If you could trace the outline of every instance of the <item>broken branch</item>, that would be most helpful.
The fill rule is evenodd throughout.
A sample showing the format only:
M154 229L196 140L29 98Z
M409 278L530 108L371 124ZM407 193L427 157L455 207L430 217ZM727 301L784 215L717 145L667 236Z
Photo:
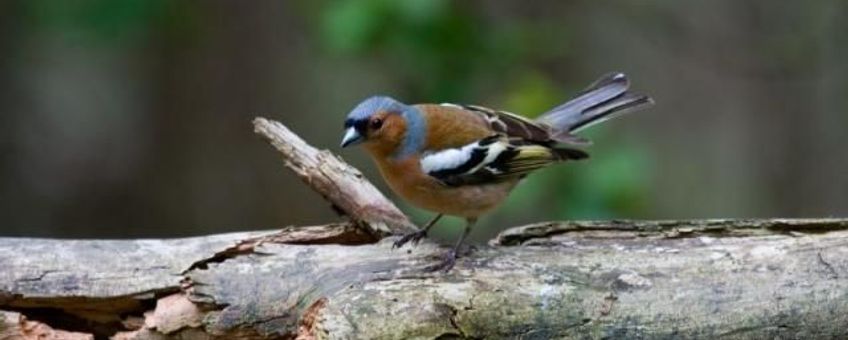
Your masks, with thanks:
M360 171L325 150L319 150L311 146L280 123L263 118L255 118L254 123L255 132L263 136L283 155L286 167L290 169L308 185L370 233L379 236L391 234L400 234L416 230L414 224L390 201L364 177Z

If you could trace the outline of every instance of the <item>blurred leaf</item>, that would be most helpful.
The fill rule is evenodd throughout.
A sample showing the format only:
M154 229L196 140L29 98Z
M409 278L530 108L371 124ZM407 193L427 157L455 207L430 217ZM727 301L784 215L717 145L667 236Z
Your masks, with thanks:
M86 0L82 1L62 1L50 2L34 1L24 2L27 6L25 12L31 23L38 28L60 33L64 36L94 42L116 43L125 40L131 36L141 34L147 31L153 18L161 15L165 9L170 6L168 1L162 0L125 0L121 1L101 0Z
M522 114L531 118L543 113L557 105L562 95L558 88L547 78L535 72L525 72L521 77L508 92L506 99L505 108L510 111Z
M324 33L323 37L327 45L336 50L353 52L362 50L374 41L377 32L383 22L383 17L389 13L385 1L368 0L370 1L341 1L332 6L328 6L323 18L324 26Z
M591 148L587 150L593 156L588 161L570 165L574 168L574 178L561 178L557 185L569 187L568 191L556 197L558 209L561 218L614 218L641 214L646 207L646 202L650 171L648 159L641 147L612 142L607 144L617 147L597 148Z
M436 18L445 15L448 5L448 1L444 0L406 0L404 1L389 1L389 2L397 5L402 18L413 24L419 23L417 24L431 22Z

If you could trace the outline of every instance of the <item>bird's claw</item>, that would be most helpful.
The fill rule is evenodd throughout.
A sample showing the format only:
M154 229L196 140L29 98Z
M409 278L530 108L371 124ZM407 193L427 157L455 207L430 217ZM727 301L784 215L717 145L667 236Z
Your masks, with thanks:
M393 249L401 247L407 243L412 242L413 245L417 245L422 238L426 237L427 232L424 230L418 230L420 231L413 232L406 234L396 241L394 243L392 247Z
M442 256L442 258L440 262L434 265L427 267L425 270L431 272L442 271L445 273L449 272L456 264L457 255L455 250L450 250Z

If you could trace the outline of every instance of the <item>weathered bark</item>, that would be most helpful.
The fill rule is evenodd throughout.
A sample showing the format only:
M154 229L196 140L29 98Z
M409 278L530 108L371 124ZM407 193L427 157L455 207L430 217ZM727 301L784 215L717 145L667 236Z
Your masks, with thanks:
M344 162L328 151L315 149L280 123L262 118L258 118L253 121L255 132L265 137L283 156L287 167L328 200L339 210L361 224L364 229L378 236L414 231L414 224L393 204L387 199L355 168Z
M171 240L101 240L79 241L14 238L0 239L0 304L6 323L0 334L14 339L21 328L15 312L57 329L128 339L280 338L298 337L359 338L392 338L453 336L479 338L621 337L744 338L843 338L848 336L848 220L829 219L821 220L757 220L637 222L593 222L547 223L508 230L492 243L472 251L449 274L424 272L425 267L433 264L444 250L429 242L412 249L391 250L392 237L373 243L350 224L287 229L279 232L240 233Z
M461 258L449 274L423 270L438 261L445 249L426 241L416 248L391 249L394 238L379 239L384 235L410 229L408 219L354 170L328 153L311 148L278 123L257 119L254 126L283 153L288 166L351 218L352 222L308 227L290 227L280 231L238 233L169 240L69 240L0 238L0 340L38 338L192 339L346 338L379 339L418 338L842 338L848 337L848 219L555 222L513 228Z

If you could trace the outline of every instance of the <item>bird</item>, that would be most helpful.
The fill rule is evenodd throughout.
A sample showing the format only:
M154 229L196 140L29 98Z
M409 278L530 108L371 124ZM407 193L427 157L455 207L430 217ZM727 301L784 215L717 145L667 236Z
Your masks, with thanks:
M344 121L344 133L341 144L342 148L359 144L367 150L391 190L413 205L437 214L419 230L402 236L392 246L397 249L410 241L417 245L444 214L464 218L466 222L464 230L455 244L431 269L448 271L454 267L461 246L479 217L500 205L521 180L534 171L563 162L587 159L589 155L582 148L592 143L574 133L614 117L652 105L654 101L648 96L629 91L629 81L625 74L616 72L602 76L570 100L532 119L516 114L475 105L441 104L405 104L389 96L380 95L367 98L351 110Z

